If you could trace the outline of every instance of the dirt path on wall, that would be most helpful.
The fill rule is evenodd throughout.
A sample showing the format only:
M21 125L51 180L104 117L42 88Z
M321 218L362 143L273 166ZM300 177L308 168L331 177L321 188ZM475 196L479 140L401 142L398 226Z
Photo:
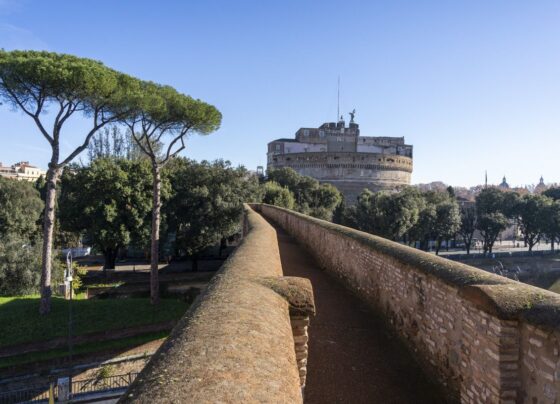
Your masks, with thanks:
M382 322L361 302L334 279L319 269L313 258L286 233L271 222L277 231L284 275L310 278L314 290L317 314L311 321L309 332L309 354L307 370L307 384L305 390L305 402L309 404L316 403L381 403L427 403L434 404L444 402L435 387L428 380L411 357L407 350L386 331Z

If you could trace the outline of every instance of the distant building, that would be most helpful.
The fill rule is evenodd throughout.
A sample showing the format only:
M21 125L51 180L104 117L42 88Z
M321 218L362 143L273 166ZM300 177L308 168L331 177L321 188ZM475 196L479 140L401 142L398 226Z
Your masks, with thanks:
M30 165L28 161L22 161L24 162L19 162L11 166L4 166L0 162L0 176L17 180L21 180L33 182L42 176L45 177L46 175L46 171L34 166Z
M506 180L506 178L504 175L502 182L498 187L504 189L509 189L510 187Z
M544 182L543 176L541 176L540 179L539 183L535 188L533 192L537 194L539 194L545 191L549 188Z
M387 189L391 190L410 184L413 165L413 146L405 144L404 137L376 137L360 136L359 125L351 120L348 127L342 118L339 122L325 123L317 128L300 128L295 134L295 139L283 138L274 140L268 144L267 169L290 167L299 173L333 185L343 193L348 203L354 203L364 187L374 191Z

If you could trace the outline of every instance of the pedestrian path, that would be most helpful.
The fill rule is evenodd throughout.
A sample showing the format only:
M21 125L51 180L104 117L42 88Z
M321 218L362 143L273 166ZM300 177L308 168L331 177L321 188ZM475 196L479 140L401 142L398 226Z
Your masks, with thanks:
M305 403L381 403L438 403L443 402L436 388L421 371L409 353L386 329L383 323L359 300L333 278L320 269L310 254L291 237L272 222L277 232L284 275L304 277L311 280L314 291L317 314L311 321L309 332L309 355L307 369L307 384L305 390Z

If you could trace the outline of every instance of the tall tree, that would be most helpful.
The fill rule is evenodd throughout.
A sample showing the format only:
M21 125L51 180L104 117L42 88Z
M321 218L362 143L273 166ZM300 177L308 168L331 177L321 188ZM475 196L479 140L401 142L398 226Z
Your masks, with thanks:
M443 241L448 240L454 236L459 229L461 224L461 218L458 204L455 199L450 198L436 205L436 215L434 225L434 236L436 243L436 255L438 255Z
M472 245L472 242L477 225L477 221L476 210L474 206L465 206L461 208L461 221L458 233L463 240L467 253L467 255L470 254L470 250Z
M274 181L267 181L263 186L263 202L267 204L283 207L289 209L293 209L295 204L295 199L293 193L286 187L284 187Z
M98 61L67 55L46 52L28 51L8 51L0 50L0 98L31 118L51 147L51 155L46 178L47 185L43 233L40 313L45 314L50 311L52 246L55 216L56 186L63 168L86 148L92 136L101 128L124 117L129 111L132 96L135 92L136 80L108 68ZM66 122L73 116L80 113L89 120L91 125L82 136L80 145L65 156L61 156L60 146L62 130ZM50 120L44 114L48 109L51 113Z
M177 249L191 258L193 265L193 270L197 271L198 256L201 251L224 240L239 231L244 202L252 199L250 192L257 189L251 186L251 181L256 181L256 177L247 176L247 172L243 167L233 168L229 162L221 160L210 163L206 161L199 163L185 159L179 158L168 166L172 195L165 208L168 229L176 234L176 241Z
M506 229L508 222L507 216L513 213L509 211L510 206L505 204L506 194L497 188L485 188L476 197L476 202L477 228L480 232L483 238L483 249L484 253L492 253L493 246L499 235L502 231Z
M543 231L544 235L548 238L551 244L551 250L554 251L554 247L556 242L560 240L560 200L550 200L545 203L543 215L546 219Z
M135 114L126 117L123 121L128 127L137 145L148 158L151 164L153 180L152 222L151 229L151 302L156 305L159 301L159 283L158 278L161 211L161 169L180 152L185 149L185 137L191 133L208 134L218 129L221 122L221 113L213 106L179 93L174 89L168 86L162 86L149 82L144 82L142 103ZM164 148L159 152L153 147L157 144L162 144Z
M360 196L355 211L356 216L355 221L360 229L366 231L397 241L402 240L418 220L420 209L423 204L422 196L418 190L411 187L407 187L400 192L391 194L384 192L374 193L368 190L364 190Z
M519 199L516 210L518 215L519 225L521 233L522 233L530 251L532 251L533 247L539 242L546 229L547 223L550 219L547 215L549 212L546 207L549 198L545 196L537 194L527 194Z
M291 168L286 167L268 171L268 179L277 183L281 186L287 188L293 193L295 200L295 209L302 213L326 220L331 220L335 209L342 202L342 195L335 187L329 184L322 184L314 178L302 175Z
M481 234L483 239L483 248L484 254L489 253L491 254L493 249L494 244L501 232L506 228L508 221L505 215L500 212L490 212L488 213L484 213L478 216L477 227Z
M144 160L131 161L123 159L103 158L94 160L90 166L79 168L71 173L66 172L62 175L59 216L62 228L71 231L84 233L94 246L104 253L104 269L114 269L119 249L126 246L133 240L141 239L145 230L150 225L148 220L151 209L151 175L149 163Z

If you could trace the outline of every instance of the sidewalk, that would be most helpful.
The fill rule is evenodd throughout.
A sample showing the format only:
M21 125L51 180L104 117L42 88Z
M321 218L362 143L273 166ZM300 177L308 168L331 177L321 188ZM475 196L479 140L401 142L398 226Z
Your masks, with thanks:
M416 403L426 403L435 404L443 402L437 389L421 371L407 350L385 329L382 321L378 318L360 301L335 280L320 270L311 256L280 228L271 223L277 231L284 275L305 277L310 279L313 285L317 310L317 315L311 319L309 334L309 352L305 398L305 403Z

